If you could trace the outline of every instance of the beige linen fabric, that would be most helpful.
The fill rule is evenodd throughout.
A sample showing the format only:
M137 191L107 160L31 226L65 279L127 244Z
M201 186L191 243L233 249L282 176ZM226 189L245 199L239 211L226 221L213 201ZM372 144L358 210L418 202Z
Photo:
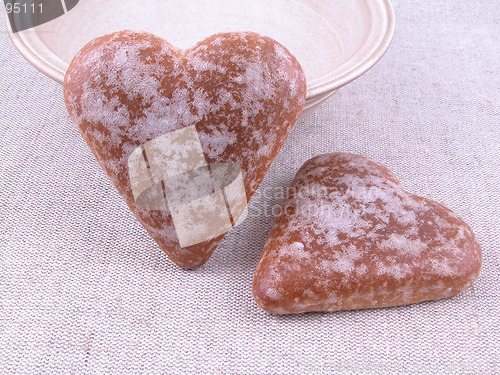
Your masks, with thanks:
M499 1L394 1L397 23L396 37L387 55L370 72L341 90L313 114L296 125L251 203L247 219L227 235L208 263L194 271L181 270L168 259L131 214L102 171L67 116L62 97L62 87L36 71L16 52L5 31L4 10L0 11L0 374L184 374L291 374L494 373L500 371L500 274L500 23ZM471 224L482 246L485 257L481 275L473 287L455 298L387 309L272 317L258 308L250 295L253 273L272 220L271 212L301 164L314 155L336 151L360 153L383 163L395 173L407 190L437 200L459 213Z

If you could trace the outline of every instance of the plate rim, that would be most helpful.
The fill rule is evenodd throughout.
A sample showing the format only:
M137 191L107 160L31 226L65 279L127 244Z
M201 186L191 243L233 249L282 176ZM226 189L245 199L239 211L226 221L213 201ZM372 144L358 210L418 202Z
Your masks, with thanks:
M395 17L393 8L390 0L363 0L368 6L376 7L385 18L378 20L381 25L380 37L377 44L372 47L370 54L363 58L360 63L356 65L351 69L336 77L323 82L316 83L312 86L308 87L306 101L316 100L318 96L330 94L345 85L359 77L374 66L384 55L387 51L394 37L395 27ZM43 74L55 81L62 84L64 80L64 73L44 60L30 48L23 37L32 29L25 30L15 33L13 33L7 13L5 16L7 32L13 44L23 57L32 65ZM51 51L50 53L56 57L58 56Z
M381 26L380 29L384 31L379 34L378 44L374 45L370 51L371 53L364 57L359 64L335 78L314 85L308 88L307 97L309 99L335 91L347 84L358 78L373 67L385 54L389 48L394 37L395 29L395 14L390 0L363 0L369 7L376 8L385 17L382 19L377 19Z

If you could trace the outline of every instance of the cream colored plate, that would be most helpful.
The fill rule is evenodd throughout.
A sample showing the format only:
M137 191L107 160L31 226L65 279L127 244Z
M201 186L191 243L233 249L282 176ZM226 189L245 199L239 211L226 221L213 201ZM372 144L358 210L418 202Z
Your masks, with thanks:
M394 33L394 14L389 0L203 0L178 1L168 0L81 0L75 8L63 16L37 27L14 34L7 20L8 31L13 43L25 58L44 74L61 84L70 60L82 46L95 37L115 31L125 29L149 31L182 48L186 48L214 33L226 31L254 31L271 37L282 43L296 56L303 66L308 82L308 92L305 113L310 112L335 92L338 88L355 79L372 67L388 49Z

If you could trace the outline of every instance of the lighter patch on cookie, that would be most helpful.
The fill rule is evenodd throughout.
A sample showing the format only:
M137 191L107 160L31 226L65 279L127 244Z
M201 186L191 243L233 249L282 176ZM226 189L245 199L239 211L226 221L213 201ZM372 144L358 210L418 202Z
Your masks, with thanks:
M409 254L415 257L420 256L422 252L426 251L428 249L428 245L427 245L418 238L409 238L403 235L395 233L391 233L387 239L381 241L379 245L382 250L387 249L397 249L403 254Z
M279 249L279 256L281 257L288 256L294 259L306 259L311 257L311 253L307 251L304 250L304 244L300 242L295 242L291 244L283 246Z

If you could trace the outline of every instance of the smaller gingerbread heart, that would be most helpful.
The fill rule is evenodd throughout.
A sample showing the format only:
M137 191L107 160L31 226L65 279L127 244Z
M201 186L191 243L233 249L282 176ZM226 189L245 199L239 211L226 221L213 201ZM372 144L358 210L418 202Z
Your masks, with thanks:
M280 314L374 308L409 304L454 296L468 288L478 276L482 259L481 249L471 228L457 214L440 204L428 199L405 192L391 172L380 164L362 156L344 153L323 154L307 161L299 170L281 206L281 211L275 220L258 264L253 283L253 295L258 305L268 312Z

